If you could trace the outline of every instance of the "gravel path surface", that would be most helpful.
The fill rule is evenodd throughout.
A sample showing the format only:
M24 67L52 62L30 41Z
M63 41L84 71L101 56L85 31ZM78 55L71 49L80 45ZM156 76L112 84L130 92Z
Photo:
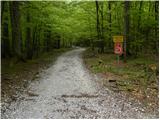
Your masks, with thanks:
M156 113L151 113L153 114L146 113L145 108L143 108L141 104L137 102L133 102L126 97L119 93L114 93L106 89L102 88L102 86L98 84L98 77L94 75L91 75L84 65L81 57L81 53L86 49L80 48L73 50L65 53L58 58L55 64L46 70L45 70L38 76L37 80L31 83L28 89L25 94L20 97L17 101L11 103L8 109L2 114L2 118L67 118L125 118L158 118Z

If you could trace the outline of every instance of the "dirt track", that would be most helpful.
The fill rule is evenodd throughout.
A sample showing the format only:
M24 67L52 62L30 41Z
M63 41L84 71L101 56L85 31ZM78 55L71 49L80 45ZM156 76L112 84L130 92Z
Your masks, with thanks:
M29 87L26 91L24 95L23 95L16 101L11 103L10 107L2 114L2 118L67 118L124 118L158 118L156 113L149 114L145 110L140 103L130 100L126 97L119 93L114 93L108 90L104 90L98 83L98 77L94 75L91 75L85 67L81 57L81 53L86 49L80 48L68 52L64 54L58 58L55 64L48 69L42 72L38 77L36 81L31 83Z

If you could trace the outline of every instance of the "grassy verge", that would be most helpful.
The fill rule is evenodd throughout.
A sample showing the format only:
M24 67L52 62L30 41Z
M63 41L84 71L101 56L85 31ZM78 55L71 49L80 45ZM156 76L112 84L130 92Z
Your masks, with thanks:
M36 79L38 75L41 70L45 69L55 62L58 56L67 51L72 49L59 49L46 53L43 54L37 58L30 60L24 63L25 62L20 62L16 64L12 64L14 60L10 59L2 59L1 70L1 91L2 95L1 97L2 102L6 101L8 99L7 103L8 102L15 100L18 98L17 94L23 92L30 82Z
M119 65L117 62L117 56L113 54L94 54L93 56L93 52L89 49L88 50L84 52L84 61L88 69L92 71L94 73L101 75L103 79L103 85L114 91L119 92L124 92L129 94L136 98L145 102L149 105L158 104L158 60L153 59L153 57L142 56L137 58L129 58L126 64L121 59Z

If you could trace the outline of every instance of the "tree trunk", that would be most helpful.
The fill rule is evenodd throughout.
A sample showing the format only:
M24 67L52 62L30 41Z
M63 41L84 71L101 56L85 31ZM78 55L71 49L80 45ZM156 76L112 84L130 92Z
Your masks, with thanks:
M101 50L99 51L102 53L104 53L104 32L103 19L103 2L100 7L101 9L100 8L101 21L101 25L100 34L101 32L100 37L101 40L100 47Z
M32 50L32 55L34 56L37 50L37 43L38 45L37 38L39 33L37 31L37 25L36 25L33 30L33 38L32 47L33 45Z
M148 44L149 40L148 42L149 39L151 28L149 25L145 30L145 47L148 53L148 50L150 46L148 46ZM151 9L152 5L151 7L152 3L151 5L152 2L150 2L148 8L149 6L148 11L148 15L149 13L148 18L149 20L149 18L151 14L150 15ZM145 50L145 52L146 52L146 51Z
M3 15L5 7L6 1L1 1L1 23L2 21Z
M99 5L97 0L95 1L96 3L96 11L97 21L96 25L97 33L97 37L99 40L100 35L99 32L100 34L99 23Z
M102 5L100 6L97 0L95 1L96 3L96 10L97 22L96 26L97 24L97 36L99 43L98 42L99 46L98 45L99 49L98 52L102 53L103 51L104 53L104 43L103 38L104 40L103 35L103 6ZM99 11L101 16L101 22L102 22L100 25L100 20Z
M19 3L21 2L15 1L11 1L13 2L9 2L10 8L11 21L12 31L12 42L14 49L13 47L13 51L18 61L19 60L24 61L21 50L21 37L20 22L20 16Z
M9 21L8 18L9 20L8 16L4 16L3 18L3 13L6 12L4 13L8 13L8 9L7 2L2 1L2 9L1 14L2 15L1 18L2 27L1 25L2 29L1 31L2 35L1 33L2 37L2 43L1 41L2 52L2 58L11 57L10 48L9 34L8 21Z
M30 15L28 10L27 13L27 17L26 15L27 20L27 24L26 33L26 43L27 55L27 59L32 59L33 53L32 48L32 44L31 33L31 29L29 23L30 25ZM33 39L34 39L34 38L33 37Z
M155 25L155 35L156 43L155 41L156 46L155 44L156 49L156 53L158 56L159 47L159 43L158 45L159 41L158 38L159 40L158 33L158 25ZM159 2L157 1L155 1L155 20L158 24L159 19L158 21L159 10L158 12L159 8Z
M137 39L140 40L141 38L139 33L142 33L141 26L140 28L141 24L141 14L142 10L141 12L142 9L143 1L138 2L139 4L138 17L137 26L135 24L134 30L134 34L135 32L134 37L134 41L137 41ZM137 57L139 50L140 52L139 46L136 45L134 48L133 52L135 57ZM134 6L138 6L138 4L134 4L136 5ZM137 33L138 31L138 35ZM135 7L135 8L136 8L137 7ZM139 37L139 38L138 39L138 37Z
M124 12L124 62L126 62L126 53L128 56L129 52L129 8L130 2L129 1L125 1Z
M92 51L94 51L94 42L92 38L92 34L91 33L92 33L91 22L90 18L88 17L89 28L90 32L90 48L91 46Z
M6 21L3 25L3 35L2 38L4 47L3 45L4 50L3 48L4 52L3 50L4 54L3 53L4 57L3 55L4 58L9 57L7 58L11 57L10 51L10 47L9 36L8 24Z
M140 30L139 31L140 27L141 17L141 13L143 2L144 1L140 1L139 13L140 13L139 17L138 18L138 26L137 27L139 28L137 28L139 32Z
M108 5L109 15L109 46L111 49L112 43L112 38L111 31L112 33L111 28L111 23L112 25L111 16L111 1L108 1Z
M50 50L50 42L51 36L51 32L52 31L48 30L46 32L46 39L45 37L46 43L46 52L49 52Z

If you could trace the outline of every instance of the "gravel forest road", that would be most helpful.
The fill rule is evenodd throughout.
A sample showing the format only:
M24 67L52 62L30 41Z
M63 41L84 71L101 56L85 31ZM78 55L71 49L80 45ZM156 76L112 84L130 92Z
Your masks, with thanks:
M140 103L131 101L130 102L129 98L119 93L115 93L107 89L105 89L99 84L99 80L97 76L93 74L89 73L89 72L84 65L82 58L82 52L86 49L82 48L78 48L65 53L60 56L57 60L54 65L45 70L41 73L39 75L35 81L31 83L26 91L27 91L20 99L16 101L11 103L8 109L2 114L2 118L44 118L66 118L64 119L73 118L132 118L157 118L157 115L152 113L152 114L147 113Z

